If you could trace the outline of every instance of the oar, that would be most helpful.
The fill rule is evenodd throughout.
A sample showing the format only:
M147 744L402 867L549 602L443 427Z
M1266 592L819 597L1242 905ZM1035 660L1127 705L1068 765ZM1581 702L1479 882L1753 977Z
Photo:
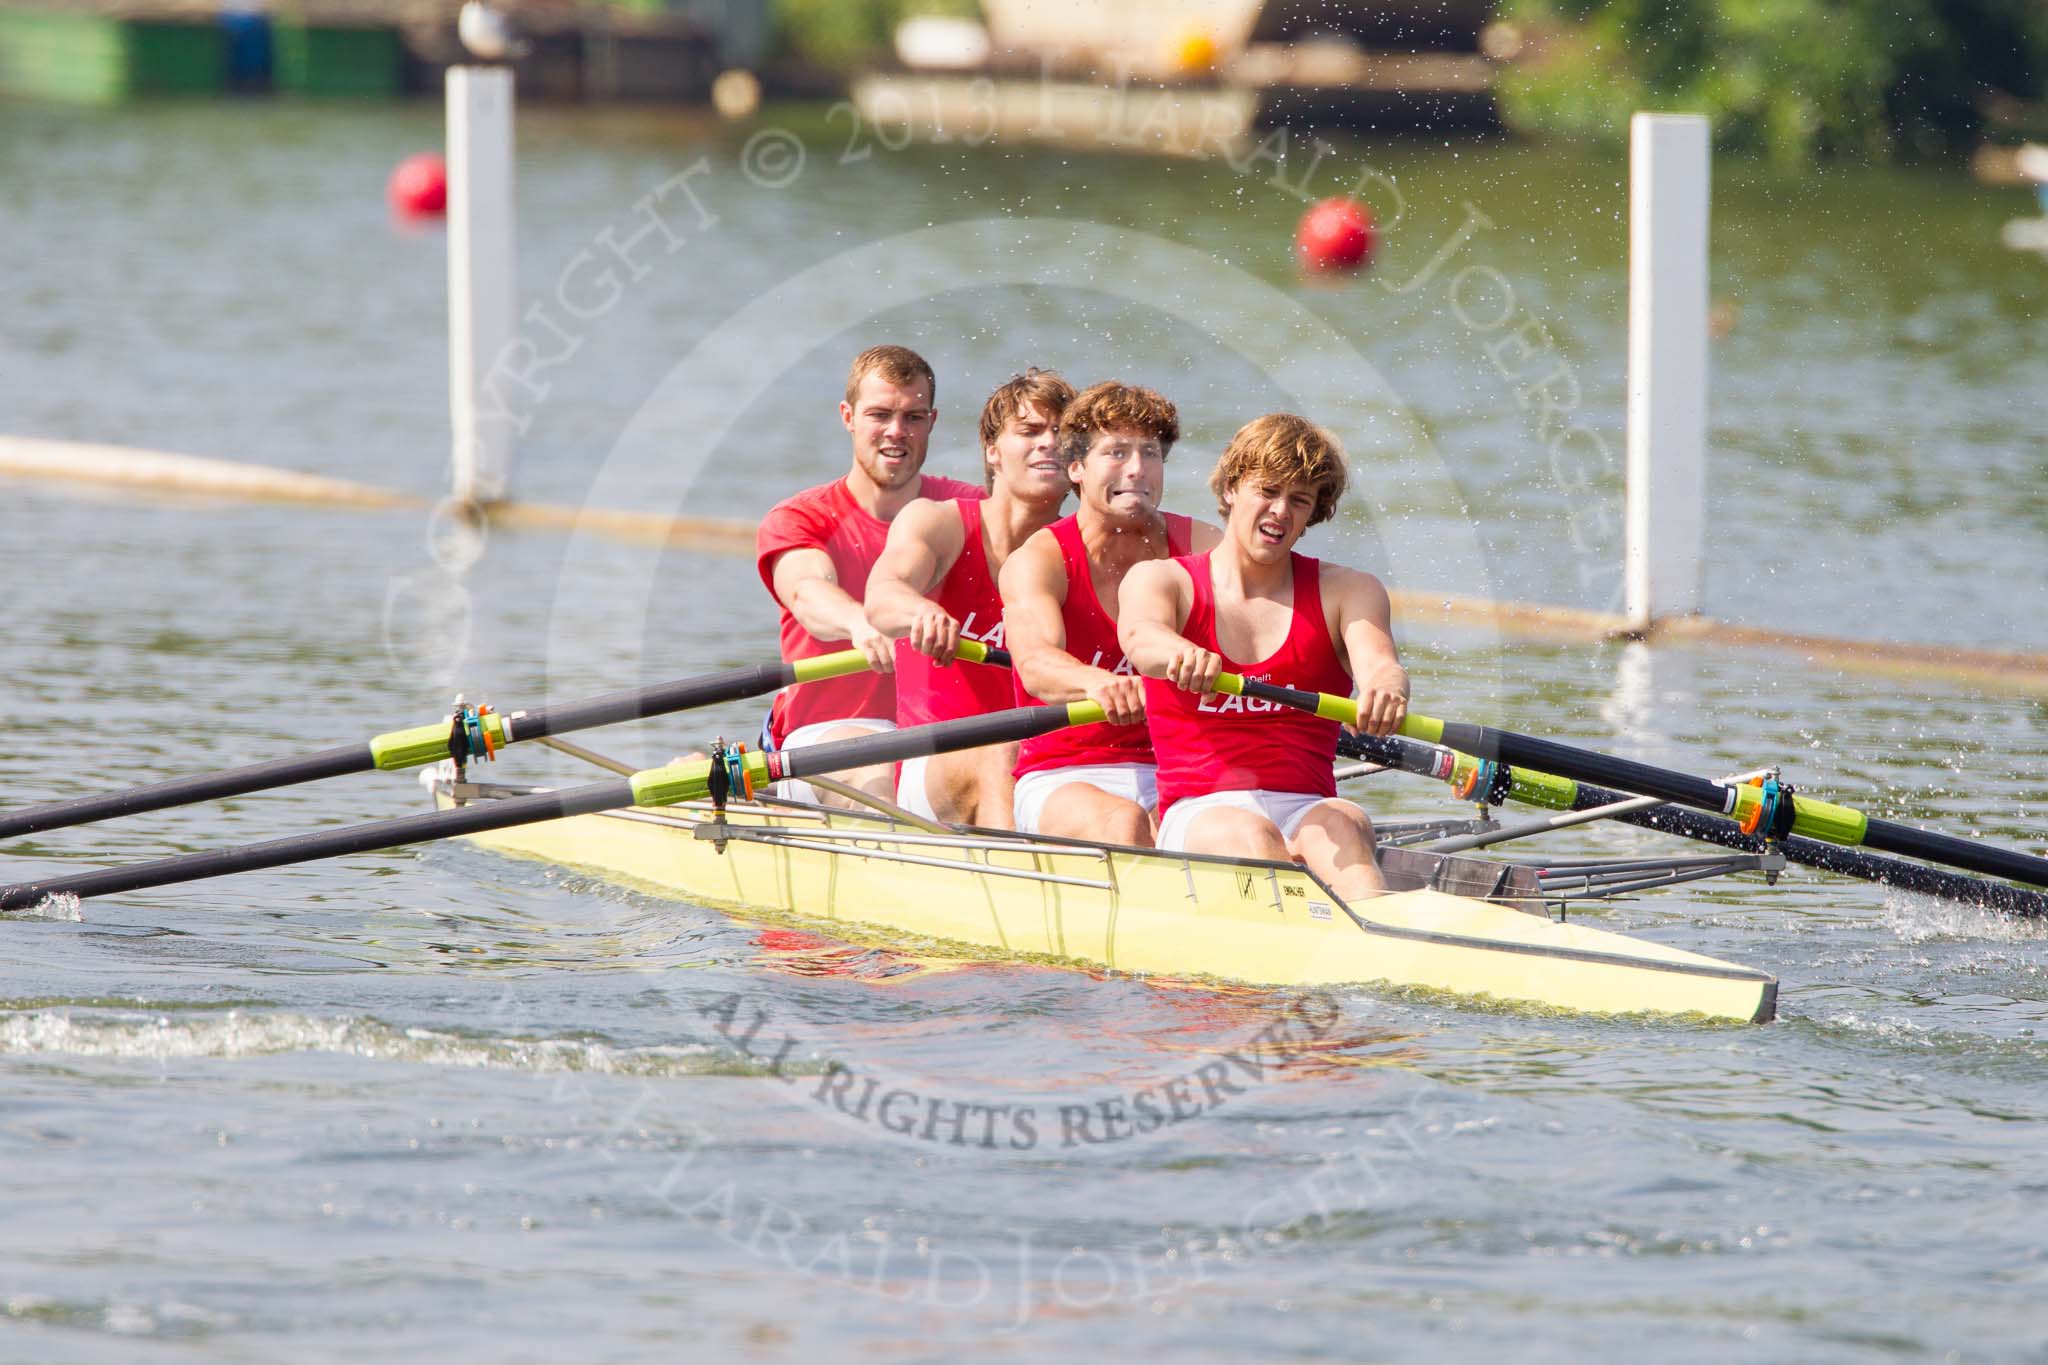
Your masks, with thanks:
M1786 836L1777 844L1787 861L1829 872L2005 913L2031 917L2048 917L2048 894L1797 836ZM1469 755L1398 736L1344 735L1339 738L1338 753L1376 765L1441 780L1463 791L1474 786L1481 777L1481 762ZM1492 791L1498 798L1566 812L1608 807L1627 801L1630 794L1503 764L1496 769ZM1760 834L1745 834L1728 818L1666 804L1650 810L1609 810L1602 818L1750 853L1763 852L1767 842Z
M1091 701L1031 706L783 751L733 751L721 759L698 760L641 771L620 779L564 790L479 802L457 808L254 844L0 887L0 910L24 908L56 894L94 897L478 833L568 816L634 806L663 806L732 793L749 794L772 782L907 760L931 754L1023 740L1072 725L1102 722L1103 710Z
M267 761L212 773L0 813L0 840L128 815L237 796L358 772L406 769L453 756L478 760L508 744L763 695L781 687L849 675L869 667L859 650L847 650L790 663L760 664L598 696L553 707L505 714L483 708L443 721L391 732L305 756ZM956 657L983 663L992 652L976 641L962 641Z
M1570 781L1596 783L1733 818L1742 831L1782 838L1795 835L1833 845L1870 848L2048 888L2048 859L1874 817L1857 810L1767 786L1723 783L1549 740L1475 724L1443 721L1410 713L1400 728L1400 734L1514 768L1514 773L1536 787ZM1225 672L1217 679L1216 691L1254 697L1356 725L1358 708L1352 699L1252 682Z

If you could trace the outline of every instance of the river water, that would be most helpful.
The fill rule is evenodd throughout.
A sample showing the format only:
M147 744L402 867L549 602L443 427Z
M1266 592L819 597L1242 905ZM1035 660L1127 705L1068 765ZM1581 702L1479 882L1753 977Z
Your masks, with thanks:
M2047 948L2033 927L1804 874L1684 890L1585 912L1590 921L1765 968L1782 977L1781 1020L1762 1029L1541 1017L1358 989L1317 997L913 957L737 919L455 846L210 881L0 921L0 1356L11 1359L835 1359L1164 1355L1171 1359L1659 1356L1675 1359L2037 1358L2048 1335ZM1185 413L1169 502L1201 511L1200 471L1239 420L1285 403L1334 425L1358 460L1352 502L1316 546L1411 588L1605 608L1617 584L1626 236L1622 162L1577 150L1458 144L1341 145L1316 168L1317 193L1360 178L1389 227L1373 274L1338 288L1296 280L1286 250L1309 157L1233 168L974 147L897 149L841 114L792 109L747 134L664 116L535 114L521 128L519 235L532 361L506 408L526 425L514 486L537 501L745 518L845 461L832 406L847 357L882 338L923 348L942 374L934 469L965 474L980 394L1025 363L1158 384ZM0 485L8 624L0 798L7 806L327 746L431 718L457 689L513 706L749 662L773 653L773 623L750 565L729 555L532 531L467 542L425 514L154 501ZM1706 610L1746 624L2001 648L2048 648L2048 450L2041 399L2048 274L1996 240L2027 203L1936 171L1837 170L1799 179L1724 162L1715 187L1715 291L1734 326L1715 348ZM0 234L10 249L0 429L281 464L435 496L445 485L444 265L439 234L393 227L379 196L389 166L439 137L435 112L227 105L111 114L0 109ZM1417 622L1403 631L1422 711L1530 729L1702 772L1780 763L1812 792L2039 851L2048 840L2048 706L2018 694L1810 665L1795 655L1505 641ZM1261 1074L1185 1121L1127 1141L970 1150L839 1111L818 1092L832 1062L956 1102L1095 1105L1180 1083L1266 1037ZM379 775L12 843L8 880L416 811L419 788ZM587 740L639 765L755 722L738 705ZM1439 790L1389 775L1358 789L1375 812L1443 812ZM515 750L507 780L583 780L567 759ZM782 1079L739 1043L751 1020L789 1053ZM1561 846L1623 852L1663 845L1610 829Z

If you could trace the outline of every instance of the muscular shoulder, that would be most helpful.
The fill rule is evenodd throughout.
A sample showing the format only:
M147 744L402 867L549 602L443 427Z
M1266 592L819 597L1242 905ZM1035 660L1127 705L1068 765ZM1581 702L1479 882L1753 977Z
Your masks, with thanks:
M1064 592L1064 564L1058 541L1048 526L1036 531L1007 557L999 572L999 588L1006 601L1034 591L1049 591L1057 595Z
M1178 617L1192 599L1192 581L1186 567L1177 559L1159 559L1139 562L1128 569L1119 590L1120 617L1128 610L1171 606Z
M1144 560L1129 567L1124 576L1124 589L1150 592L1175 591L1191 582L1186 569L1177 558Z
M1372 573L1320 560L1320 585L1326 605L1337 608L1347 619L1362 616L1383 622L1389 619L1391 611L1390 595L1381 580Z
M942 525L959 525L959 515L952 501L921 497L911 501L898 513L892 524L892 532L901 527L911 533L922 534Z
M798 490L788 495L773 506L768 513L768 517L828 514L838 507L846 496L844 478Z
M959 510L953 501L937 501L926 497L912 501L899 512L890 527L889 542L893 547L918 542L943 555L956 555L964 541L964 527Z
M777 503L765 514L757 531L757 548L761 553L821 543L829 537L842 516L840 480L798 491Z

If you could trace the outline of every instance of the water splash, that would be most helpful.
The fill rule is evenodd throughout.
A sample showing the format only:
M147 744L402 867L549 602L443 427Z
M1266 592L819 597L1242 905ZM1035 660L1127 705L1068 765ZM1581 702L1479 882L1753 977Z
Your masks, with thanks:
M2048 923L1957 902L1948 901L1887 887L1882 901L1881 924L1902 942L1912 944L1944 940L1977 940L1995 943L2033 943L2048 938Z
M44 897L33 906L0 914L0 918L17 919L35 919L65 922L83 922L81 898L72 893L57 893Z
M197 1016L68 1008L21 1011L0 1017L0 1055L67 1056L158 1062L262 1057L288 1054L331 1053L373 1060L547 1074L571 1072L650 1078L713 1074L754 1075L762 1066L727 1049L694 1042L634 1047L617 1046L590 1039L476 1035L393 1025L365 1016L229 1010L221 1014Z

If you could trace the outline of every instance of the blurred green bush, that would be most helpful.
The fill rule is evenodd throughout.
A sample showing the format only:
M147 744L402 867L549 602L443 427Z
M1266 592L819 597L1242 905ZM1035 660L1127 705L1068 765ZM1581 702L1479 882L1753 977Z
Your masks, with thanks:
M835 69L858 65L889 54L897 25L905 18L930 14L979 18L978 0L775 0L776 23L785 48L808 62Z
M1604 140L1625 139L1629 114L1636 109L1703 112L1714 119L1717 143L1729 149L1760 151L1781 162L1802 163L1819 156L1937 155L1967 147L1983 125L1987 103L2001 96L2039 99L2048 67L2048 5L2036 0L1505 0L1501 17L1524 25L1538 40L1528 61L1504 71L1499 90L1503 116L1515 128Z

